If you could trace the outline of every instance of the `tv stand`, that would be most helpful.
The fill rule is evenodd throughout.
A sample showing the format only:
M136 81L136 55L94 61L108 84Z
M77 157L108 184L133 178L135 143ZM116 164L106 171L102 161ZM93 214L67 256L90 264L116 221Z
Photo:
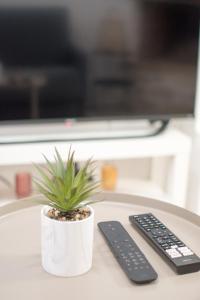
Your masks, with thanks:
M186 197L191 145L191 138L176 129L170 128L161 134L143 139L127 138L93 140L66 141L29 143L11 144L0 144L0 166L27 165L34 163L45 163L42 154L45 154L50 160L54 160L54 151L56 147L64 159L66 155L71 145L76 154L76 161L84 161L91 157L95 160L99 161L126 160L149 158L151 159L151 167L149 173L148 183L161 187L163 193L161 197L157 195L157 198L164 200L183 207L187 207ZM135 193L134 184L134 179L130 178L129 182L125 182L122 188L118 189L118 193L122 191L128 193L132 192ZM145 188L143 184L139 194L148 195L144 193ZM134 161L130 162L130 168L134 167ZM148 193L149 196L156 197L155 194Z
M152 137L164 131L169 123L169 120L166 121L162 120L118 120L86 121L77 121L74 119L70 119L60 122L50 122L44 121L40 123L18 123L11 125L0 125L0 145L13 144L35 143L62 142L90 141L97 140L109 140L124 139L141 138Z

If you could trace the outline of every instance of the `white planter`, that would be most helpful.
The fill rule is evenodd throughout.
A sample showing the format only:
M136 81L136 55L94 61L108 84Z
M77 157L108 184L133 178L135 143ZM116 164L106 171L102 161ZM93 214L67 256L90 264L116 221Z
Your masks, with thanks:
M50 207L44 206L41 212L41 241L42 263L43 268L49 273L59 276L64 276L68 277L82 274L86 272L91 268L92 264L93 241L94 223L94 213L93 209L89 206L91 213L89 217L83 220L79 221L60 221L54 220L48 217L47 213Z

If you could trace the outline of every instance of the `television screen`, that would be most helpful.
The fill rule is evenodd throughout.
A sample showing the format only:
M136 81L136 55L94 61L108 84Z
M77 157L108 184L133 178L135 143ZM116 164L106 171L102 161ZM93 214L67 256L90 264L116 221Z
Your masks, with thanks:
M113 0L109 1L87 0L86 2L76 1L67 2L65 7L0 7L0 121L53 119L58 118L67 118L126 119L141 118L168 119L172 117L193 115L196 86L200 6L195 4L191 5L191 1L163 1Z

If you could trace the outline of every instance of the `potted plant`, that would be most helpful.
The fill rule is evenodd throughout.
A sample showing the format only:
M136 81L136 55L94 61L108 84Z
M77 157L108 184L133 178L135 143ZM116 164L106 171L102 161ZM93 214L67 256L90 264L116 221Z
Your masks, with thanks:
M74 276L82 274L86 272L91 268L92 260L94 221L94 213L93 208L88 205L95 201L89 198L95 193L99 185L97 182L91 181L91 176L94 170L91 170L92 161L88 160L76 173L75 170L74 152L69 151L67 162L64 162L56 149L55 152L55 164L51 163L45 156L46 164L46 170L39 166L36 166L41 178L35 180L38 191L44 196L39 202L46 205L41 209L41 239L42 265L45 270L50 273L59 276Z

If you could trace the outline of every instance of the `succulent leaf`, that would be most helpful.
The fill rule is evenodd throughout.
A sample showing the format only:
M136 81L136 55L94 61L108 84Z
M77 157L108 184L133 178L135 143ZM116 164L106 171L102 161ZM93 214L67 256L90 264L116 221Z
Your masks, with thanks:
M80 168L76 175L75 171L75 167L74 152L72 152L70 147L68 155L67 163L63 161L57 149L55 149L55 164L49 161L45 155L44 157L46 165L45 171L41 166L35 166L40 176L40 179L36 179L35 182L38 191L45 197L45 200L40 200L46 203L47 201L49 206L53 207L63 212L66 212L83 206L89 203L93 203L93 200L89 199L95 193L99 186L99 183L91 181L90 179L94 171L92 159L88 159L84 165Z

